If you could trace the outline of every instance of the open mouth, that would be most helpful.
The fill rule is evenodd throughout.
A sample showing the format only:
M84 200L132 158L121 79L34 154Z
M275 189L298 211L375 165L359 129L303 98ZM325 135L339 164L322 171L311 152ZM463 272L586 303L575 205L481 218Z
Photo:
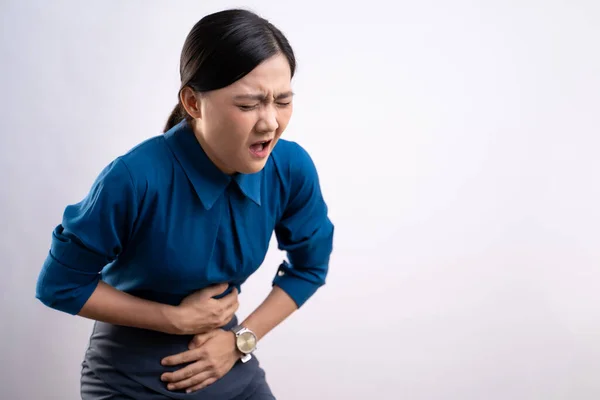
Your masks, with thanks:
M254 143L250 147L251 152L257 155L262 156L264 152L266 152L271 144L272 140L265 140Z

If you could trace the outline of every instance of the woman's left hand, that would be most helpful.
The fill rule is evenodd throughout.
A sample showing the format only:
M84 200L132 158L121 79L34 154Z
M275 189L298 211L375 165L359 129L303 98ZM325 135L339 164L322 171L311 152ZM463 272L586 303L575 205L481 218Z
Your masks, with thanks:
M225 375L239 359L240 355L235 344L235 335L231 332L220 329L216 329L208 333L196 335L190 344L190 350L162 359L162 365L171 366L194 362L177 371L164 373L161 377L162 381L169 382L167 388L171 390L181 390L186 389L187 393L201 389L213 383Z

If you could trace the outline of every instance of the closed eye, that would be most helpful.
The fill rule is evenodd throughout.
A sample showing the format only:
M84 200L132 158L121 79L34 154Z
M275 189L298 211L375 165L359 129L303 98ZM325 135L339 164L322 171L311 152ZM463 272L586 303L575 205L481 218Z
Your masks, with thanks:
M238 105L238 109L239 108L243 111L251 111L257 108L260 105ZM277 102L276 104L280 107L286 107L290 105L291 104L291 100L290 102Z
M259 105L238 105L239 108L243 111L250 111L256 108Z

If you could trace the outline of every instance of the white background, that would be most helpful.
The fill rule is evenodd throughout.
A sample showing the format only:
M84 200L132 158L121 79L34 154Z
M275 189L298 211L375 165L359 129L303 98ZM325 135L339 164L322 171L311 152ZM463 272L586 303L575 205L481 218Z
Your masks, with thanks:
M600 4L596 1L447 1L289 2L269 0L248 2L200 1L1 1L0 147L1 189L0 209L1 293L1 399L78 399L80 366L92 322L50 310L35 299L35 282L50 243L51 231L59 221L65 206L82 198L103 166L136 144L159 133L177 98L179 53L187 32L202 15L232 6L245 6L262 14L283 30L295 49L299 66L294 82L295 112L286 135L307 147L317 164L336 230L335 251L327 284L297 313L265 338L258 353L274 393L280 400L333 399L578 399L600 399L600 128ZM273 247L265 264L243 289L240 316L245 317L266 295L282 255Z

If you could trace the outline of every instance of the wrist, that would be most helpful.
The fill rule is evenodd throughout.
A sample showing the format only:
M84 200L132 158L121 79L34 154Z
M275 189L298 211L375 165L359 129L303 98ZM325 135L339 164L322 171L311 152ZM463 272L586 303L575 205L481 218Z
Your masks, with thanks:
M230 330L229 330L225 332L230 336L231 340L232 352L232 356L237 360L243 357L244 355L239 349L236 342L237 338L234 332Z
M187 330L185 326L185 319L181 312L181 308L175 306L167 305L162 305L160 312L165 322L165 333L180 335L187 334Z

